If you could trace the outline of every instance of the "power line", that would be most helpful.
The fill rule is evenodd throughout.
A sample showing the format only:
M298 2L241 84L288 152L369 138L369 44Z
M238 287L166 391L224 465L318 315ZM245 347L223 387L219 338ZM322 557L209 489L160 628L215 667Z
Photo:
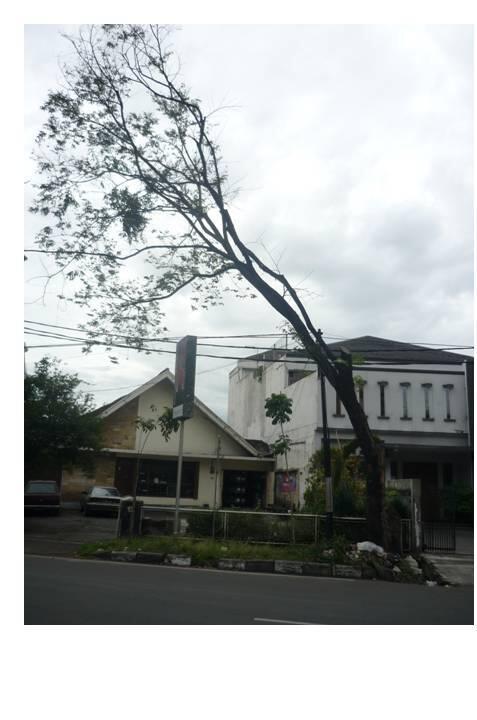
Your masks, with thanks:
M25 334L30 335L54 339L65 339L73 341L76 345L83 344L86 348L95 345L99 345L111 348L121 348L129 350L135 350L144 352L148 354L154 353L175 355L175 350L169 350L153 348L146 346L137 346L118 343L113 343L96 340L85 340L81 338L76 338L58 334L50 334L46 331L35 331L25 330ZM258 363L272 363L281 362L286 364L301 365L314 365L315 361L311 359L300 360L295 358L288 359L283 357L277 358L271 358L259 357L251 358L246 356L214 355L206 353L197 353L197 357L202 357L240 361L245 360ZM384 365L409 365L416 364L416 361L408 360L395 360L389 361L381 359L374 359L375 362ZM436 361L428 360L425 364L442 364L442 361ZM280 348L276 351L286 353L286 349ZM421 349L425 351L426 347ZM458 361L456 357L456 365Z
M171 344L176 344L176 339L170 338L156 338L140 337L132 335L125 335L117 333L107 333L99 331L89 331L84 329L26 320L27 324L54 328L92 334L95 336L106 336L119 337L125 339L140 340L144 342L159 342ZM411 343L405 343L420 346L432 346L430 347L419 347L420 351L443 350L456 350L473 349L474 345L458 345L447 343L442 343L415 342ZM266 347L259 347L252 345L241 345L202 343L196 343L200 346L239 349L245 349L269 351L276 350L283 350L286 348ZM200 339L225 339L258 337L273 337L284 338L284 333L279 334L269 334L217 336L196 336ZM399 348L383 348L374 352L394 352L399 351ZM370 352L369 348L355 348L353 351L357 353L362 352ZM322 336L328 339L346 339L335 336L327 335Z

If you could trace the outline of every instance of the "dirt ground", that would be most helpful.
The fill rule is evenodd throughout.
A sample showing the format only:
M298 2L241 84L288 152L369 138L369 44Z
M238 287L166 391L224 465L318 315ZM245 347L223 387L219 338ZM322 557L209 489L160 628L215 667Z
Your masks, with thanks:
M77 510L69 509L62 509L59 516L49 515L24 515L24 553L29 554L64 556L74 556L81 544L114 538L116 534L117 519L113 517L85 516Z

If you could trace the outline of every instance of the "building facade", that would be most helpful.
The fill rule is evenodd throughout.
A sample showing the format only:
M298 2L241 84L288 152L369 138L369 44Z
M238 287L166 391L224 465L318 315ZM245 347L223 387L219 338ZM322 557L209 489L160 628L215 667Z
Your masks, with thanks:
M414 478L420 480L423 519L438 520L443 511L438 502L441 491L446 485L457 483L473 484L473 357L367 336L329 345L336 354L344 347L360 360L353 368L358 398L366 414L371 429L385 444L385 479L388 484L397 479ZM288 466L296 484L296 500L302 503L310 456L321 447L323 434L323 412L320 382L315 364L308 361L303 351L272 350L240 361L229 377L228 423L242 436L272 443L280 431L265 415L264 400L273 393L284 393L293 400L293 415L285 429L291 440L291 450L288 456ZM325 398L328 424L331 443L345 443L354 437L352 426L334 388L326 381ZM280 493L280 484L284 468L282 457L277 459L275 500Z
M103 448L95 457L93 475L88 475L79 469L63 470L62 483L62 498L65 502L78 500L81 492L94 484L116 486L123 495L130 495L138 472L137 497L149 505L175 505L178 450L178 433L173 433L167 442L158 428L146 436L136 422L137 418L149 419L161 413L165 407L172 407L174 394L174 378L168 369L164 371L134 391L105 406L97 411L102 419ZM271 457L267 447L259 443L249 443L195 397L193 417L185 421L183 464L181 488L181 505L185 507L225 507L254 509L268 505L273 497L275 459Z

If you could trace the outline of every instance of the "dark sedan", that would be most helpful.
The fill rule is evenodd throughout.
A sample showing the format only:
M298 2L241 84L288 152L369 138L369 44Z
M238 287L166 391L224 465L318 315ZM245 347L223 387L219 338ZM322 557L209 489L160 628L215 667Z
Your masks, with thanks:
M120 502L120 495L118 491L115 487L104 487L94 486L88 490L82 493L80 500L80 509L85 515L100 514L104 513L110 515L117 515Z
M58 486L55 481L29 481L25 487L24 494L24 506L25 512L50 512L58 515L60 511L60 494Z

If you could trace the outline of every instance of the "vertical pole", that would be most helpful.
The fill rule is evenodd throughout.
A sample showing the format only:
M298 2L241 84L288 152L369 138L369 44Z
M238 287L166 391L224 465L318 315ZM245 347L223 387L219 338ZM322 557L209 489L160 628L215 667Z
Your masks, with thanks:
M183 458L184 427L184 419L180 420L179 440L178 463L177 469L176 492L176 498L174 518L174 526L173 531L175 535L179 534L179 512L181 489L182 470Z
M218 435L217 440L217 450L215 468L214 498L213 511L213 516L212 535L215 540L216 523L217 503L217 487L219 475L219 466L220 458L221 440L220 435Z
M319 368L319 372L321 391L322 419L323 435L323 465L325 477L325 511L326 519L325 528L326 536L329 540L333 534L333 499L331 469L331 458L329 433L327 421L326 391L325 384L325 378L323 373Z

